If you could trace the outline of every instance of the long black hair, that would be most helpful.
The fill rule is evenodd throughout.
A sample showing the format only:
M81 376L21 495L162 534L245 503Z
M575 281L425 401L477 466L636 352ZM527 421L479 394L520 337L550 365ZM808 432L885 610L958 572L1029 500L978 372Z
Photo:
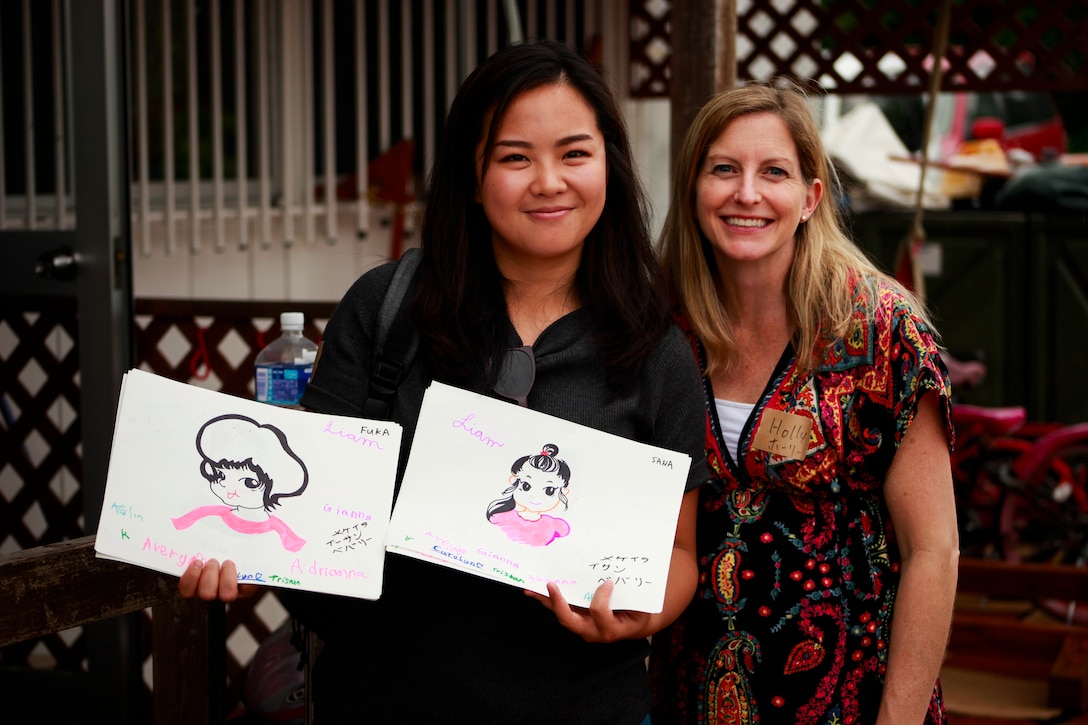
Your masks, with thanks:
M647 204L633 161L625 121L603 76L574 50L549 40L517 44L498 51L468 76L451 105L429 178L421 237L420 285L412 310L413 323L424 341L423 350L437 379L480 390L493 386L504 347L509 323L501 276L494 259L491 227L474 195L478 188L476 147L482 140L484 170L499 126L506 111L523 93L548 84L563 83L576 90L593 110L606 147L607 178L606 201L602 215L586 239L574 286L583 305L592 312L601 362L614 391L634 381L647 354L660 339L667 326L667 307L662 274L657 265L647 223Z

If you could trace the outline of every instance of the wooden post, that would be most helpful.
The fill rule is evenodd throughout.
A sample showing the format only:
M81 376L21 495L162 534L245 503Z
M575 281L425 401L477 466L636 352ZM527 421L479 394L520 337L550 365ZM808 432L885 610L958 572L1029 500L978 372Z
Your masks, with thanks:
M186 600L175 596L155 606L152 612L153 674L153 714L155 723L222 723L226 719L225 608L221 602L206 603L198 600Z
M735 84L735 57L736 9L735 0L673 0L671 8L672 45L670 88L671 115L670 157L674 161L690 124L701 107L716 93Z

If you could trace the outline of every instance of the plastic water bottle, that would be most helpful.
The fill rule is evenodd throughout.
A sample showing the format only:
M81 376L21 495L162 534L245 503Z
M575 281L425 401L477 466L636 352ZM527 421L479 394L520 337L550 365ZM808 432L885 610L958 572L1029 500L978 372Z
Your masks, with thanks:
M304 314L300 312L285 312L280 315L281 336L259 352L255 361L255 378L256 400L282 406L297 407L311 375L318 348L316 344L303 335Z

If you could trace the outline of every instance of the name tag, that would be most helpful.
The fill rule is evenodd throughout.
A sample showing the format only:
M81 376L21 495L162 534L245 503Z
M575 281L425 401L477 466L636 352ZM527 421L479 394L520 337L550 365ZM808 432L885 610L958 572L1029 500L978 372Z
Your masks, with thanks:
M807 417L769 408L764 410L757 428L752 447L758 450L780 456L788 460L802 460L807 453L813 421Z

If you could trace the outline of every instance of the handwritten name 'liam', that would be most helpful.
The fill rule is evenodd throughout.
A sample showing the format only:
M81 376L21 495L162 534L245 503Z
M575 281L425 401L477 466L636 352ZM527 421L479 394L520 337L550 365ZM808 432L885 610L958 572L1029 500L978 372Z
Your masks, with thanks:
M378 450L383 450L381 444L369 437L364 433L355 434L344 429L334 429L333 421L330 420L322 432L329 434L334 435L369 448L375 448ZM387 430L383 433L373 433L378 429L373 429L364 427L362 430L372 434L379 434L384 435L389 434Z
M488 436L483 430L476 427L475 418L475 413L470 413L462 418L452 422L452 427L462 429L467 433L490 448L498 447L503 448L505 444Z

